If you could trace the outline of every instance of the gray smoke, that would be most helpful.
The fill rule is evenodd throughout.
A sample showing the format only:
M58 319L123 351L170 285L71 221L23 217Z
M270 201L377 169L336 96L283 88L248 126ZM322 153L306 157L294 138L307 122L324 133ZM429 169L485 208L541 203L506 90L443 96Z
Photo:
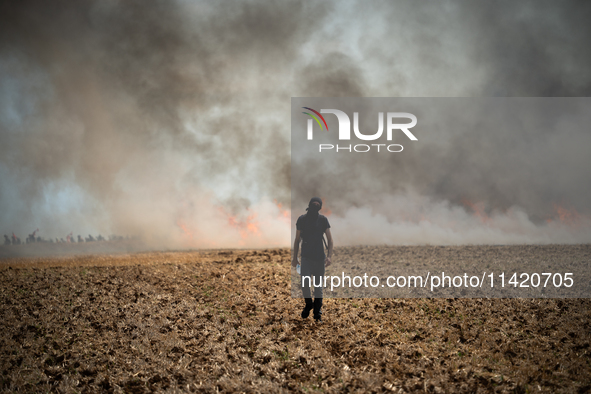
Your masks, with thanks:
M181 221L205 231L207 223L190 224L205 214L203 221L213 220L204 211L218 211L221 223L237 214L238 227L248 225L248 207L273 200L285 205L289 204L289 137L282 120L288 112L289 93L284 85L286 72L297 59L300 44L307 41L325 15L324 7L294 1L269 4L264 2L218 3L118 1L42 2L44 1L2 2L0 37L2 78L0 105L2 193L0 215L3 231L25 234L40 226L41 235L55 237L71 232L106 232L149 235L161 238L178 228Z
M302 98L293 102L292 125L292 176L294 213L302 213L311 194L325 198L324 211L336 223L334 232L349 243L442 243L590 242L591 238L591 220L587 198L590 191L587 173L591 160L586 152L591 140L585 126L591 122L591 99L585 98L390 98L342 99ZM326 114L329 132L316 128L313 141L306 140L306 123L309 118L299 113L304 106L316 108L338 108L351 116L358 111L361 131L370 135L377 129L377 112L402 110L415 114L420 122L412 130L420 140L412 142L400 132L389 143L384 136L376 141L337 140L338 126L335 116ZM405 149L399 153L387 153L384 143L402 144ZM319 143L332 148L319 154ZM381 154L367 144L381 144ZM351 150L351 145L361 148L356 152Z
M591 143L591 136L577 124L568 123L569 108L561 108L563 115L557 117L555 112L540 114L521 130L502 130L478 131L478 119L489 115L483 113L473 114L472 130L441 131L436 145L424 137L413 152L393 156L389 166L374 165L358 155L354 165L332 169L330 174L319 171L326 163L309 159L295 174L294 210L302 209L311 195L321 195L338 219L356 217L358 223L380 211L389 225L380 226L384 237L374 237L378 231L356 230L356 234L367 234L380 242L426 243L505 243L511 238L516 242L590 242L588 225L583 232L580 223L588 224L591 208L587 197L591 192L587 168L591 165L587 151ZM352 27L354 38L350 55L358 69L350 74L349 81L330 84L332 96L351 96L349 87L363 81L364 94L370 96L439 96L569 97L588 96L591 89L591 51L586 43L591 39L591 28L586 21L591 15L591 5L583 2L499 2L443 1L422 8L412 1L356 3L348 15L358 23ZM470 219L479 215L488 220L493 217L506 219L515 213L521 219L509 220L527 234L519 236L505 228L491 235L481 221ZM562 220L574 226L570 231L541 229L549 222ZM431 220L437 230L415 231L407 224L417 225L422 220ZM443 234L451 222L461 223L462 230L450 236ZM377 126L373 118L365 130L375 130ZM334 72L325 81L338 78L339 72ZM370 209L359 216L359 209ZM334 94L335 86L344 87ZM320 85L310 78L312 86ZM397 234L389 239L387 234Z
M3 1L0 6L0 227L4 233L16 232L22 238L39 226L44 237L62 237L69 233L137 234L166 245L184 236L188 246L252 246L288 244L284 211L290 202L289 97L324 96L587 96L591 85L589 45L591 6L584 2L556 2L552 1L498 2L445 1L422 6L413 1L379 2L279 2L103 1L30 1ZM552 135L542 134L525 138L502 155L490 146L506 146L501 133L486 140L449 141L457 148L453 152L439 151L416 162L396 162L400 170L376 199L410 190L435 205L445 202L460 207L463 199L486 202L489 211L519 206L538 221L552 215L555 202L589 215L588 182L583 182L581 166L589 167L583 151L552 151ZM363 208L365 195L311 175L306 190L295 191L307 199L320 189L337 206ZM542 156L548 158L547 171L567 160L568 168L578 169L567 176L557 175L562 184L532 178L530 189L522 186L523 171L515 175L515 164L530 172ZM467 162L472 172L463 172Z

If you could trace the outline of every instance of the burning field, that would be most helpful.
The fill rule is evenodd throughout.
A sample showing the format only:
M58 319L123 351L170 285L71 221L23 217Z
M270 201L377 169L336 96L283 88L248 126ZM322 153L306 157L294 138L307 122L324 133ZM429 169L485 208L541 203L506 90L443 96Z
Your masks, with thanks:
M591 302L585 299L325 299L324 324L299 318L303 300L290 297L290 249L266 250L245 250L164 252L36 258L4 258L0 269L2 322L0 338L1 390L5 392L131 392L172 391L195 392L522 392L588 392L591 388L590 341ZM563 255L588 261L589 247L584 245L548 246L556 257ZM394 247L409 264L417 263L435 247ZM495 247L445 247L460 260ZM548 252L542 247L511 246L502 253L529 254L534 258ZM349 248L335 249L338 260L356 252ZM370 247L370 252L382 253L381 247Z

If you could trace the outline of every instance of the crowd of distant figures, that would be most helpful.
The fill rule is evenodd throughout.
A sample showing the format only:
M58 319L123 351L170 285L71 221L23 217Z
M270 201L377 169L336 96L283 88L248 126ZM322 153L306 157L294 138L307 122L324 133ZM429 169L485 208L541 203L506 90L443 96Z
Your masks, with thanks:
M99 234L96 238L89 234L88 237L84 238L79 234L76 239L72 234L67 235L66 238L55 238L45 239L39 236L35 236L36 232L28 235L25 242L22 242L20 238L13 233L11 237L5 234L4 237L4 245L16 245L38 243L74 243L97 242L103 242L127 240L134 239L133 237L125 236L112 235L106 238Z

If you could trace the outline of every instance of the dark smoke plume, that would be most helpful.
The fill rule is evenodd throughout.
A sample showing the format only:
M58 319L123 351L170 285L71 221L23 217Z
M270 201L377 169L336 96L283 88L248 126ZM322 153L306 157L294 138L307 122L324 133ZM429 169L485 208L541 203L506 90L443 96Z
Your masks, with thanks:
M138 234L158 245L195 246L255 246L287 244L289 229L284 220L290 199L289 120L289 97L322 96L588 96L591 83L589 43L591 7L588 3L543 1L501 2L444 1L422 6L413 1L332 2L314 3L299 1L194 2L188 1L53 1L28 0L0 2L0 229L24 235L39 227L44 237L62 237L69 233ZM581 152L548 151L548 163L569 161L568 168L577 168L555 185L538 179L525 189L511 169L521 161L526 172L534 166L532 146L550 147L551 135L528 136L499 161L488 146L505 146L502 134L485 141L463 140L453 152L442 151L427 161L398 163L402 169L390 186L384 185L382 197L393 198L409 190L434 205L462 206L462 199L487 202L490 210L520 206L542 221L556 202L588 215L590 209L582 196L590 192L578 168L588 164ZM323 181L335 206L364 208L365 200L353 191ZM473 174L489 174L490 181L476 184L462 173L463 163L472 163ZM305 199L316 190L311 176ZM528 143L542 138L542 146Z
M159 238L179 236L179 221L190 229L204 231L216 220L220 231L230 222L238 228L247 226L250 206L289 204L289 136L282 121L287 108L278 104L282 100L289 103L289 93L283 85L285 72L297 60L299 44L306 41L325 15L324 7L297 2L200 3L157 1L94 1L64 2L25 1L1 3L0 46L2 75L1 163L2 184L0 220L5 231L25 232L32 226L40 226L50 237L74 231L89 232L139 233Z

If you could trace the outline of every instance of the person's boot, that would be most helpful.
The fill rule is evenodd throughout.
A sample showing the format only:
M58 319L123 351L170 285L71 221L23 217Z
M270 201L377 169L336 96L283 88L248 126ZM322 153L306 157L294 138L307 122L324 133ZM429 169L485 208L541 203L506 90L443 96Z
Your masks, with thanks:
M322 313L322 298L315 298L313 306L314 312L314 319L315 319L317 323L322 323L321 317Z
M311 298L305 298L305 302L306 304L301 314L301 317L305 319L306 318L309 316L310 312L314 307L314 304Z

